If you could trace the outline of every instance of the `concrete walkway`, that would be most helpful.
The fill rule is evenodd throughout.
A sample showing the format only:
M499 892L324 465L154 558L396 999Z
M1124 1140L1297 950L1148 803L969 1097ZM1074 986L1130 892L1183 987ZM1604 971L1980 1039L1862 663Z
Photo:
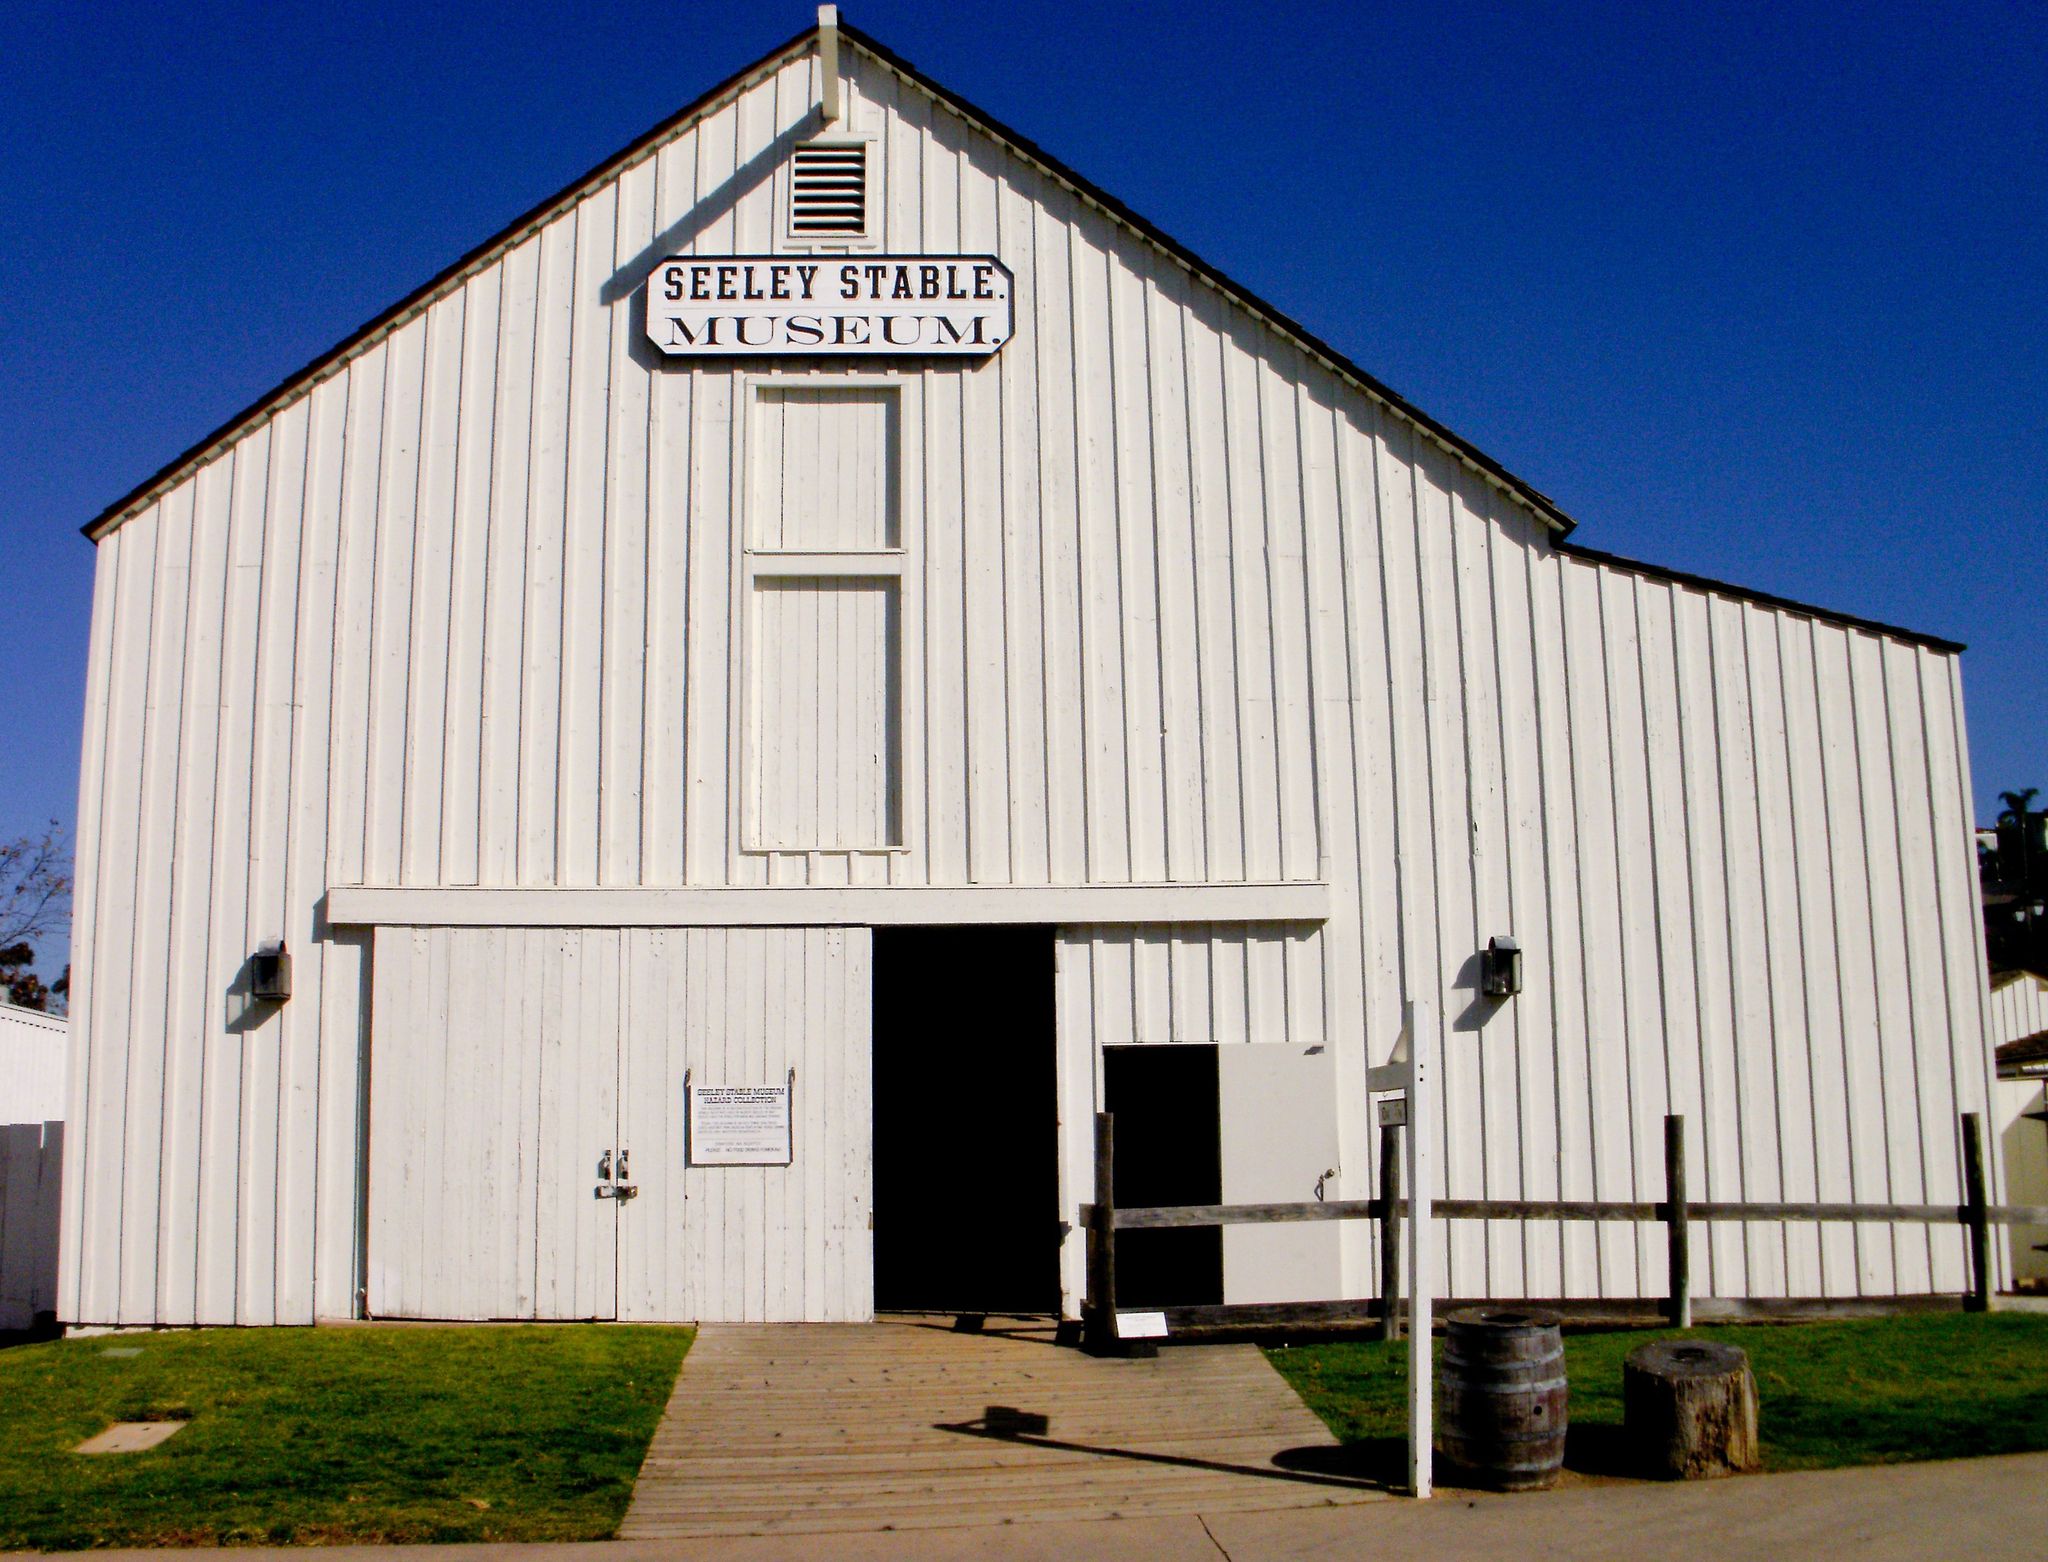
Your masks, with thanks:
M1325 1507L1383 1499L1387 1493L1349 1471L1355 1464L1253 1346L1237 1345L1162 1351L1155 1360L1100 1359L1054 1345L1049 1323L990 1321L984 1332L957 1332L950 1317L850 1325L707 1326L697 1335L646 1458L621 1532L624 1539L844 1533Z
M1083 1562L1097 1558L1131 1562L1336 1562L1340 1559L1581 1559L1585 1562L1792 1562L1798 1559L1904 1562L1953 1556L1983 1562L2041 1558L2048 1549L2048 1453L1978 1460L1758 1477L1677 1486L1640 1484L1587 1485L1518 1497L1442 1494L1431 1502L1226 1514L841 1535L800 1547L803 1554L843 1562ZM788 1537L731 1537L684 1541L619 1541L564 1545L451 1545L428 1548L320 1547L319 1562L782 1562L800 1550ZM104 1551L76 1554L80 1562L163 1562L167 1556L206 1562L305 1562L303 1550L245 1547L204 1552Z

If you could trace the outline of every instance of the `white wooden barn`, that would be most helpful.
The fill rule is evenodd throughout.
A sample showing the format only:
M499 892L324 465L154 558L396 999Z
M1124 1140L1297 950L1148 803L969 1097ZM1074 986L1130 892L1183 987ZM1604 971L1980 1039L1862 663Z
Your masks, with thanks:
M1445 1196L1656 1199L1666 1111L1689 1115L1694 1198L1957 1201L1960 1111L1985 1111L1992 1082L1957 645L1581 549L1556 505L1083 179L854 29L822 22L699 100L454 265L101 514L84 749L61 1315L78 1324L303 1323L330 1316L861 1319L880 1307L1077 1310L1094 1111L1116 1111L1120 1204L1370 1197L1378 1152L1364 1072L1394 1047L1406 999L1433 999ZM1725 1298L1898 1296L1962 1289L1964 1240L1954 1229L1718 1224L1696 1235L1695 1291ZM1369 1226L1332 1222L1131 1239L1127 1300L1271 1302L1374 1295ZM1658 1227L1453 1222L1444 1232L1438 1295L1626 1298L1663 1293ZM1482 997L1481 954L1498 937L1520 944L1520 994Z
M0 1000L0 1331L25 1330L56 1311L61 1174L69 1053L67 1020Z

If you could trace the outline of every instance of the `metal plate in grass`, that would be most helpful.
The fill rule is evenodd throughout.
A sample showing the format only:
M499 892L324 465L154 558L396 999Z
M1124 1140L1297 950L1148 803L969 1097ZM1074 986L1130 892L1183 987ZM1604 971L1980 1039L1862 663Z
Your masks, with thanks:
M78 1445L74 1452L91 1455L138 1452L158 1446L183 1428L187 1423L183 1420L116 1422L102 1432Z

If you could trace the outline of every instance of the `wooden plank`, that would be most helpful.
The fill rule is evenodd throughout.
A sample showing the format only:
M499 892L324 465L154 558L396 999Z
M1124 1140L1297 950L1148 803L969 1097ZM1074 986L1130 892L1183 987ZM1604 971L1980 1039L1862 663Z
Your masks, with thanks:
M1840 960L1830 875L1831 803L1826 785L1825 720L1819 706L1820 675L1814 622L1783 615L1776 621L1784 702L1791 856L1795 869L1800 940L1798 974L1802 1008L1792 1047L1810 1082L1806 1119L1811 1126L1808 1160L1814 1178L1805 1190L1818 1199L1851 1199L1847 1060L1840 1008ZM1796 1288L1816 1295L1854 1295L1857 1289L1856 1232L1831 1230L1817 1234L1818 1274Z
M481 494L488 507L483 519L483 589L477 725L477 799L475 883L507 885L518 882L520 748L530 488L540 242L531 238L506 256L496 299L488 471L471 476L472 492ZM467 867L466 831L458 856Z
M264 512L260 595L256 606L255 653L258 661L252 712L249 833L246 846L247 948L285 937L289 930L286 894L292 830L291 787L295 755L296 668L301 626L298 610L311 401L299 401L276 418ZM312 1192L280 1184L284 1061L303 1041L306 1021L317 1023L317 978L314 1007L295 1009L251 1005L230 1021L241 1039L244 1106L238 1314L247 1323L276 1323L281 1211Z
M123 535L110 587L113 621L110 627L104 777L93 845L99 880L91 942L95 986L77 1044L87 1052L83 1075L67 1115L76 1146L66 1172L88 1200L77 1235L80 1246L76 1320L120 1322L123 1207L129 1021L133 984L133 951L142 806L135 779L141 773L148 692L148 651L158 540L154 526L133 528Z
M1818 1196L1810 1050L1815 1044L1802 971L1807 908L1802 901L1797 871L1801 852L1819 843L1816 829L1801 830L1802 818L1795 810L1781 614L1751 605L1743 610L1743 632L1748 664L1764 924L1762 973L1767 980L1769 1025L1767 1096L1774 1116L1779 1197L1796 1202ZM1787 1230L1781 1234L1785 1263L1783 1294L1820 1295L1824 1289L1818 1233Z
M183 1188L197 1179L183 1175L191 1136L168 1108L174 1088L187 1100L192 1087L192 1049L183 1041L205 1023L204 981L195 980L184 941L195 930L203 940L205 917L191 918L184 860L177 855L182 793L188 784L210 797L211 777L185 770L185 740L194 726L217 724L217 700L204 723L185 722L187 678L214 676L202 651L219 646L219 609L208 586L221 572L210 567L214 532L195 519L193 486L167 494L153 523L159 534L146 654L150 680L144 723L135 920L127 957L133 962L129 1006L117 1029L129 1048L121 1208L126 1216L114 1233L120 1258L120 1317L142 1319L160 1315L162 1267L189 1271L190 1256L166 1253L172 1244L190 1249L189 1204L173 1208L162 1196L168 1184ZM182 1286L181 1313L190 1307L190 1289ZM62 1119L68 1110L60 1103L48 1116Z
M1844 1161L1835 1172L1851 1201L1888 1192L1881 1071L1859 1055L1878 1029L1878 992L1874 961L1878 932L1872 917L1858 747L1857 714L1851 676L1849 630L1813 625L1813 669L1818 710L1821 778L1828 838L1827 875L1835 959L1833 972L1840 1026L1836 1055L1828 1064L1844 1078ZM1855 1292L1867 1293L1883 1288L1891 1269L1892 1232L1852 1231Z
M922 885L689 889L479 889L470 887L334 886L328 892L328 919L337 925L536 926L701 926L995 924L1314 923L1330 915L1330 890L1324 883L1272 884L990 886L966 889Z
M1699 1114L1695 1192L1741 1196L1741 1145L1733 1050L1733 975L1730 950L1729 895L1714 681L1713 624L1709 599L1701 592L1674 587L1672 608L1678 737L1682 764L1685 829L1685 873L1692 939ZM1747 1284L1741 1231L1709 1230L1700 1255L1705 1261L1699 1289L1704 1293L1741 1291Z
M321 1173L320 1137L327 1052L352 1051L332 1039L327 1017L330 945L318 936L317 900L327 881L325 865L329 844L326 794L332 772L331 721L343 512L343 489L349 385L345 375L326 381L312 393L296 599L293 605L295 649L290 712L292 755L283 826L286 837L278 911L280 931L294 957L295 1012L286 1014L287 1045L280 1076L279 1170L280 1192L275 1256L278 1316L282 1322L310 1323L322 1313ZM336 1313L351 1310L344 1292ZM329 1154L329 1165L345 1164L345 1157Z
M1545 1180L1560 1198L1594 1192L1591 1158L1584 1151L1590 1136L1591 1091L1577 832L1571 826L1577 769L1572 739L1573 667L1568 663L1563 584L1572 562L1547 551L1530 562L1532 660L1536 671L1535 746L1544 788L1543 877L1547 890L1542 936L1548 954L1545 981L1549 996L1545 1054L1550 1091L1529 1103L1532 1112L1551 1109L1542 1136L1556 1147ZM1568 1226L1555 1233L1554 1258L1546 1252L1541 1268L1557 1264L1557 1295L1590 1295L1598 1293L1598 1254L1590 1234Z
M466 295L458 292L440 301L427 315L412 557L409 577L410 615L405 639L412 659L407 680L400 822L400 882L431 883L441 880L444 813L448 805L447 764L451 649L459 424L466 323Z

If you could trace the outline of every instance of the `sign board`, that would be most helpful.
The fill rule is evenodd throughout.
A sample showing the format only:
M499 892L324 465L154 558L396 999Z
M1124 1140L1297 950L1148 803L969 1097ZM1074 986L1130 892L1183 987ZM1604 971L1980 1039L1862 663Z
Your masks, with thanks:
M1118 1312L1114 1315L1117 1335L1121 1339L1162 1339L1168 1337L1168 1328L1165 1314L1161 1311L1143 1312Z
M792 1089L791 1084L759 1086L686 1086L688 1101L688 1163L694 1166L735 1165L787 1166L793 1162Z
M1382 1128L1403 1127L1408 1126L1408 1102L1405 1094L1378 1101L1376 1107L1378 1126Z
M669 356L989 356L1013 335L1012 276L995 256L921 255L871 257L740 255L671 257L656 264L646 286L646 332L654 348Z

